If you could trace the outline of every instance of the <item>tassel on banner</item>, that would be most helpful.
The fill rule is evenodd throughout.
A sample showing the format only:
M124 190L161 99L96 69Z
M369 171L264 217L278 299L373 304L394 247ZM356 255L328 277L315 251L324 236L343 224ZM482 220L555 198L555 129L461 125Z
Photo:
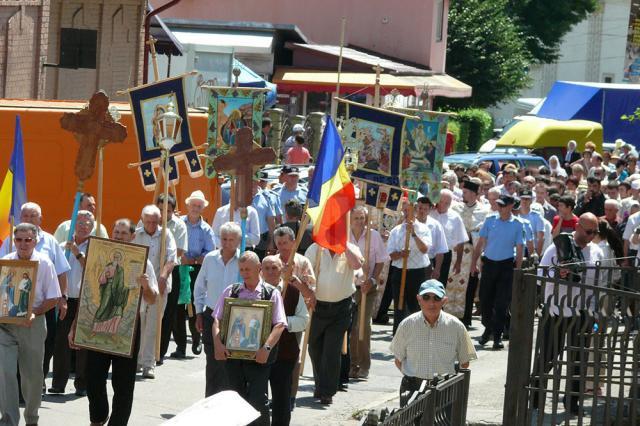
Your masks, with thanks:
M378 194L375 207L379 209L383 209L386 208L389 196L390 187L386 186L380 186L378 192Z
M380 187L378 184L368 183L366 184L365 205L373 207L377 206L378 195Z
M143 186L146 191L153 191L157 182L157 177L152 163L151 162L147 163L139 165L139 170Z
M203 175L203 170L197 151L189 151L184 153L184 160L187 166L187 169L189 173L190 177L195 178L199 177Z

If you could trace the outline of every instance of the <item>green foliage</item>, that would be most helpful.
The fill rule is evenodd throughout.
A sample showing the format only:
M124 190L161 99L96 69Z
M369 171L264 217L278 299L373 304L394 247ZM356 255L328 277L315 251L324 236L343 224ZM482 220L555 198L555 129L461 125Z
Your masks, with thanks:
M582 21L591 13L595 12L599 4L598 0L510 0L507 13L512 17L523 33L527 48L533 60L539 63L552 63L558 58L560 44L565 34L569 32L574 25Z
M640 121L640 107L633 112L633 113L629 115L625 114L620 117L620 119L624 121L628 121L632 123L636 121Z
M508 0L452 0L449 13L449 27L447 61L447 73L472 86L473 94L471 98L459 99L437 98L437 106L457 109L467 107L485 108L514 97L528 84L527 69L529 65L529 54L526 48L522 33L506 12Z
M493 121L491 115L483 109L467 109L458 112L458 114L454 121L457 125L459 130L459 136L456 140L455 152L472 152L477 151L482 144L492 137L493 131Z
M453 118L450 118L448 121L447 130L453 134L455 142L454 151L455 152L459 151L458 146L460 139L461 128L459 123Z

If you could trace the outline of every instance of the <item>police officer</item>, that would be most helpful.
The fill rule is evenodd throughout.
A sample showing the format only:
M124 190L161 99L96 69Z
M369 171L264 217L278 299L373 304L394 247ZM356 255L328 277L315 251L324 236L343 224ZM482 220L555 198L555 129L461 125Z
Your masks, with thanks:
M480 299L482 315L482 320L485 330L480 340L480 344L485 345L493 335L494 342L493 349L503 349L502 338L511 290L514 267L520 269L523 257L524 235L524 223L513 216L512 209L516 199L507 195L501 195L497 201L499 212L498 216L488 216L480 231L478 242L475 247L471 265L471 273L478 273L477 261L484 249L483 264L480 285Z

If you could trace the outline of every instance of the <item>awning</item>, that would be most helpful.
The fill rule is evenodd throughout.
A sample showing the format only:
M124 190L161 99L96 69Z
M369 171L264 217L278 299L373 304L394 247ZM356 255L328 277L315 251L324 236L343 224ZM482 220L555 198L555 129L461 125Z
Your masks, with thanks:
M233 48L235 53L256 54L262 54L271 55L273 47L273 33L267 33L232 31L186 31L172 31L176 38L183 44L188 44L204 46Z
M238 78L238 83L240 87L248 87L267 88L270 90L266 94L265 106L268 108L276 104L277 98L277 87L276 85L265 80L244 64L236 59L233 60L233 68L239 68L241 72Z
M155 47L157 54L180 56L184 54L184 48L159 16L156 15L151 18L150 35L153 36L157 41ZM153 11L152 5L148 5L147 10L149 12Z
M380 74L380 92L384 95L395 89L405 96L415 96L427 85L430 95L434 96L457 97L471 97L471 87L446 74L427 76L398 76L387 74ZM330 71L284 68L286 67L278 67L272 80L277 84L279 92L303 91L312 92L334 92L336 88L338 73ZM341 94L361 93L374 94L376 73L359 73L345 72L340 75L341 89Z

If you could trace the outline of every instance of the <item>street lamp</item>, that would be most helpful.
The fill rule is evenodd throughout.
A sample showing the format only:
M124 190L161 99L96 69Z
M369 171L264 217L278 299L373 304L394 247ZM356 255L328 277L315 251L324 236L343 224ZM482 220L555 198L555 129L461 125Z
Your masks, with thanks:
M175 145L180 133L182 118L174 112L174 106L172 102L169 102L166 106L166 112L163 113L154 118L154 135L158 143L162 149L167 151L167 157L169 152Z

